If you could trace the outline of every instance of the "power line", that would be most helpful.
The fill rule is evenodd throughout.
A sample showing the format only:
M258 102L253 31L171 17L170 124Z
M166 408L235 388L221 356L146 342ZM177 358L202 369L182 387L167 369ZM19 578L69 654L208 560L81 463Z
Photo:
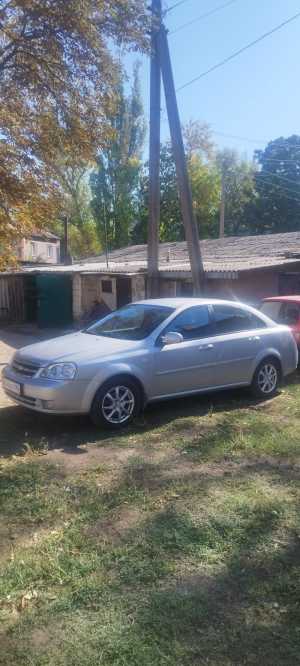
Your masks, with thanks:
M288 191L288 192L300 197L300 190L296 191L295 190L288 187L287 186L276 183L273 182L272 177L269 176L264 173L258 172L257 175L260 179L277 188L279 188Z
M195 23L205 19L226 8L239 0L229 0L228 2L224 3L205 13L204 13L196 18L185 23L180 25L168 34L173 35L178 32L194 24Z
M268 140L256 139L239 136L225 133L220 131L215 130L211 130L213 134L219 135L224 137L227 138L232 138L237 140L241 140L256 144L259 143L265 144L268 143Z
M275 147L285 147L289 148L290 146L287 139L280 142L267 139L256 139L238 135L230 134L220 131L214 130L210 127L211 133L215 135L240 141L245 141L250 143L259 144L257 143L265 144L276 143ZM268 158L264 157L264 161L270 162L287 163L299 163L300 167L300 143L298 144L294 144L290 147L299 149L299 157L289 158ZM167 118L162 117L163 124L168 122ZM162 107L162 112L166 111Z
M300 198L297 197L299 196L300 197L300 191L298 192L295 191L278 184L271 181L265 179L264 177L260 176L260 178L263 182L263 184L268 185L271 187L275 187L279 190L285 193L287 192L289 194L296 195L294 198L300 202ZM257 183L259 186L259 181Z
M287 182L297 186L300 188L300 184L300 180L298 181L291 179L273 172L267 171L261 171L257 173L260 174L264 175L266 174L271 177L275 177L281 180L283 180ZM299 195L300 193L300 189L299 190Z
M245 141L256 144L260 143L265 144L274 143L276 147L290 147L288 140L289 139L284 139L283 141L279 141L275 140L273 141L269 139L256 139L238 135L230 134L215 130L211 129L211 133L227 138L231 138L237 140ZM287 161L295 161L291 160L277 158L276 160L274 157L274 161L284 162ZM298 144L293 144L291 147L296 148L300 148L300 143ZM299 154L299 161L300 159L300 152Z
M179 1L172 5L168 8L166 9L165 14L169 13L169 12L187 2L189 0L179 0Z
M281 29L290 23L294 21L300 17L300 11L298 13L289 18L281 23L271 30L265 33L259 37L221 61L191 80L179 87L176 92L178 92L193 84L202 78L206 76L217 69L223 66L244 52Z
M288 200L289 201L291 201L300 205L300 199L296 199L285 194L284 192L280 193L280 196ZM272 196L268 195L265 191L261 189L261 185L257 187L257 192L260 192L258 193L263 194L263 198L265 198L271 201L272 201Z
M269 199L271 200L273 198L265 192L263 188L265 187L263 186L268 184L267 182L263 184L256 183L256 190L263 192L264 196ZM281 196L289 200L300 204L300 199L299 199L296 197L292 197L287 194L284 192L280 192L280 196Z
M298 158L297 157L288 159L272 158L263 158L265 162L269 162L282 163L292 163L296 164L300 166L300 154Z

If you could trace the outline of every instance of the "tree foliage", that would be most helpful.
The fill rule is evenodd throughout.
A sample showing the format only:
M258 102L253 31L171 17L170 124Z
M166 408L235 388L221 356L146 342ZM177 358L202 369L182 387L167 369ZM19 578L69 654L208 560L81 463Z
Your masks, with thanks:
M118 67L109 48L109 43L144 49L147 43L145 36L147 23L144 0L67 0L0 0L0 248L2 265L7 262L9 250L15 237L29 231L32 226L39 227L56 216L61 199L61 192L55 169L59 156L63 154L66 165L74 167L94 159L98 149L111 139L113 127L108 119L113 114L116 100L115 87L118 76Z
M124 84L121 77L119 81L117 111L111 119L112 139L100 152L97 162L99 168L91 174L90 181L92 193L92 208L99 232L102 244L106 243L106 234L109 248L115 248L129 244L131 228L136 217L137 209L137 190L145 132L145 122L140 89L139 70L139 64L137 63L134 70L134 78L131 92L127 97L124 90Z
M269 143L265 150L256 151L255 156L259 168L256 174L255 183L258 195L255 208L255 213L253 221L253 232L260 232L269 233L295 231L300 230L300 136L294 135L285 139L281 137Z
M220 178L214 160L215 148L208 125L198 122L191 122L183 128L183 132L188 169L191 184L195 216L198 224L200 236L215 235L216 231L216 216L219 208L220 192ZM176 172L171 143L167 142L161 145L160 178L161 197L160 202L160 241L179 241L185 238L177 184ZM146 242L147 234L149 199L148 184L149 186L148 165L145 166L140 183L140 195L139 220L133 231L133 242L139 243Z
M66 217L68 221L69 239L69 252L74 259L85 258L94 255L100 254L102 247L100 241L97 227L91 211L91 193L88 181L89 177L89 173L86 167L80 167L74 168L65 166L62 164L57 165L57 176L64 193L61 217ZM53 225L56 232L63 240L64 236L64 225L60 219Z
M257 197L255 175L256 169L255 164L244 159L234 150L226 149L218 152L216 159L217 165L220 175L220 179L223 179L225 199L225 235L239 235L247 233L251 233L253 224L253 216L257 201Z

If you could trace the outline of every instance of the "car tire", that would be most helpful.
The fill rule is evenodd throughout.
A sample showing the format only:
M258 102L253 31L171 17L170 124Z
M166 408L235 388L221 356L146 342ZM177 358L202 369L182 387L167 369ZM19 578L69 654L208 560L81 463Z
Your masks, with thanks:
M260 363L255 372L251 386L252 393L256 398L267 399L272 398L277 393L281 380L281 375L282 375L280 362L274 358L266 358Z
M108 381L99 388L94 398L90 412L90 416L93 423L97 426L101 426L109 429L118 430L130 424L136 416L140 413L143 401L142 396L142 391L137 382L129 377L124 377L120 376Z

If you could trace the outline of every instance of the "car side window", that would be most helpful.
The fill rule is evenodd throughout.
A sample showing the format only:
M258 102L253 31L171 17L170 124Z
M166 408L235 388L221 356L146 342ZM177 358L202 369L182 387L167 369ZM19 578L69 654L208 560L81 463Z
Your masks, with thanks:
M177 332L181 334L185 340L192 340L207 337L213 334L213 325L211 319L209 310L207 306L202 305L189 308L177 316L167 327L162 334L164 335L169 332Z
M284 303L281 309L280 314L280 322L289 325L294 325L298 323L299 319L299 305L295 303L291 302L292 303Z
M266 326L265 322L250 312L242 309L220 304L221 305L214 305L213 308L215 323L215 335L221 335L251 330L259 328L265 328Z

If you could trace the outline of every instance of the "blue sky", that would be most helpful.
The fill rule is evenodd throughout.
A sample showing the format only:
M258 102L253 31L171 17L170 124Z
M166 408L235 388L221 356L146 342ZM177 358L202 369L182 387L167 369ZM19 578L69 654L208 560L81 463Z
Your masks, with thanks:
M219 147L234 147L250 159L255 148L263 148L267 142L280 136L288 136L294 133L300 134L300 87L299 83L300 61L300 18L241 55L223 67L178 93L178 101L182 122L186 123L190 119L197 119L208 122L214 131L246 138L237 140L216 134L214 138ZM169 37L176 87L180 86L283 21L300 11L300 0L236 0L233 4L219 12L180 31ZM167 14L166 24L170 32L186 22L192 20L222 4L226 0L186 0L182 5ZM149 62L144 57L141 73L146 116L149 108ZM168 137L168 127L164 119L162 126L162 138ZM133 56L126 59L126 66L130 69ZM169 0L164 6L175 4L175 0Z

